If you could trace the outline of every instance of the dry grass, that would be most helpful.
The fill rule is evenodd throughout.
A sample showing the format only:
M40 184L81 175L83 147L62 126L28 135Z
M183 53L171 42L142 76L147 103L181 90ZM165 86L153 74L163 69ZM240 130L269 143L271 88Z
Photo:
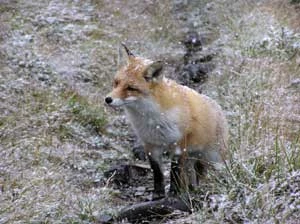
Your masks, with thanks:
M299 221L300 207L300 181L300 100L299 84L293 85L293 81L300 79L300 66L296 59L300 54L299 44L300 40L300 34L291 29L287 24L289 18L285 17L283 21L273 17L269 9L275 7L270 0L262 5L254 1L240 1L233 3L217 1L213 6L223 13L216 15L209 15L218 20L221 38L219 43L224 51L219 56L219 65L213 76L205 86L205 92L209 95L213 95L223 106L227 112L230 125L231 135L230 147L231 157L225 172L217 179L213 173L209 176L209 184L203 186L207 195L207 200L200 212L195 214L194 221L204 223L221 223L225 222L234 223L295 223ZM280 8L276 8L277 13L286 11L288 4L283 4Z
M0 153L1 157L0 176L1 202L0 217L1 223L48 222L52 220L61 220L65 222L71 222L74 218L85 219L92 217L89 208L91 201L101 200L110 194L108 190L93 188L99 184L100 177L97 171L102 168L103 161L100 154L96 150L102 140L96 132L101 130L105 122L102 108L91 104L89 99L80 96L76 93L68 94L48 89L43 89L34 80L30 84L23 80L19 81L20 86L13 90L9 88L2 92L5 97L1 104L1 108L4 112L0 118L1 149ZM99 202L95 208L97 211L101 210L103 205ZM104 195L100 199L95 195ZM85 193L82 192L81 187L85 189Z

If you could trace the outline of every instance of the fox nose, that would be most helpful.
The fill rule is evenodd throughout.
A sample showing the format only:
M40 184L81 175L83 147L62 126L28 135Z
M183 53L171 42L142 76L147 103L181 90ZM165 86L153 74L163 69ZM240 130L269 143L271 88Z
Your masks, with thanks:
M106 103L108 104L112 103L113 100L112 97L106 97L105 100Z

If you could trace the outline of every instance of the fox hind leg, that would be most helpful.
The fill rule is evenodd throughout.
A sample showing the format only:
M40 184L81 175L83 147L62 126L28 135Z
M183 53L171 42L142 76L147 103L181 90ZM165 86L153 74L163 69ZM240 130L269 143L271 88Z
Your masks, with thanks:
M169 192L171 196L177 195L177 194L180 190L181 181L180 178L181 174L180 169L181 171L180 162L180 157L174 156L172 159L171 164L170 181L170 188Z

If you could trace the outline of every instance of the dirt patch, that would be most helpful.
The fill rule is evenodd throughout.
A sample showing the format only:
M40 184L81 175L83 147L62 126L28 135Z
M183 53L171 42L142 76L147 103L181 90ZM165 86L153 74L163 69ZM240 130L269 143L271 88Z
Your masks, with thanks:
M273 14L276 18L284 23L287 23L288 26L296 32L299 32L300 26L300 3L296 1L280 1L276 0L278 1L267 1L262 8L265 10L269 11L269 13Z

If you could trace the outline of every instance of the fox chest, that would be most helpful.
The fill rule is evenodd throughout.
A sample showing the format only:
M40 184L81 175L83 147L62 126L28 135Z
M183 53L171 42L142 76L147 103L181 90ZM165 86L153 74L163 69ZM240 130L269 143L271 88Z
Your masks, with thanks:
M126 110L127 116L135 131L139 138L145 143L157 145L168 145L172 143L176 142L180 139L182 135L179 128L179 112L176 108L164 112L160 112L157 108L153 107L153 105L149 105L145 108L139 108L139 110L135 110L129 109Z

